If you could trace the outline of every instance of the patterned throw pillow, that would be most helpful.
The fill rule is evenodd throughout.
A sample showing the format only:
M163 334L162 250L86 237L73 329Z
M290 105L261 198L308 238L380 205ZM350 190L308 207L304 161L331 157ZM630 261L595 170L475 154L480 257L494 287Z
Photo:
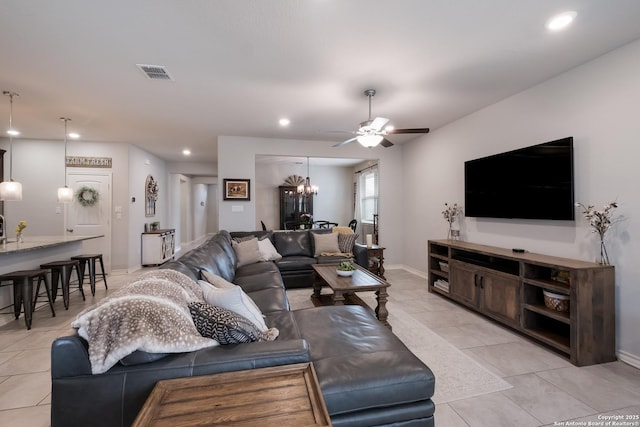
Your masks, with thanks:
M194 323L199 333L204 337L215 339L221 344L230 344L245 343L259 341L274 341L280 332L275 328L270 328L266 332L262 332L248 319L238 314L226 309L199 302L193 302L188 304Z
M353 247L359 235L357 234L346 234L338 233L338 243L340 250L340 252L345 253L351 254L353 251Z

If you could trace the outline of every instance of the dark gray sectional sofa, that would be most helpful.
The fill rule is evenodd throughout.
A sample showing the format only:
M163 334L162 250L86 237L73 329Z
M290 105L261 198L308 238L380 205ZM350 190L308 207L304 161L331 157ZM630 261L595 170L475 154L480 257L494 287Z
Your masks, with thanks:
M345 257L328 255L315 256L314 240L312 233L322 234L331 233L331 229L315 229L311 230L231 232L232 238L240 238L250 236L254 236L260 239L269 238L278 252L283 258L275 262L280 272L286 289L313 286L314 271L311 266L317 263L337 263L346 259ZM352 250L354 262L366 268L368 264L368 254L365 246L353 245Z
M200 279L201 270L207 270L239 285L255 302L266 317L267 326L279 328L279 337L274 341L218 346L187 353L171 354L159 358L143 353L131 355L126 365L119 363L103 374L91 375L87 342L77 335L59 338L53 342L51 354L52 393L51 404L51 423L53 427L88 426L127 426L131 424L158 380L202 375L311 361L314 365L333 426L434 426L434 405L431 399L434 392L435 379L431 370L415 357L395 335L378 321L370 310L359 306L320 307L290 311L280 269L272 262L260 262L238 268L229 232L222 231L197 248L162 267L180 271L195 280Z

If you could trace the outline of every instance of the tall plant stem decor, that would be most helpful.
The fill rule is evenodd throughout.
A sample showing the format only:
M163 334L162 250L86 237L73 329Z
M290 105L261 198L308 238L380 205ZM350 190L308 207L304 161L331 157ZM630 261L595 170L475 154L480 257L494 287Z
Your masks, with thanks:
M581 203L576 203L576 206L582 208L584 217L588 220L593 230L591 232L598 233L600 240L600 255L597 261L599 264L606 265L610 265L609 257L607 252L604 238L607 231L613 224L619 221L619 218L615 219L612 218L613 212L618 206L618 202L611 202L604 205L603 210L596 210L593 205L586 206Z

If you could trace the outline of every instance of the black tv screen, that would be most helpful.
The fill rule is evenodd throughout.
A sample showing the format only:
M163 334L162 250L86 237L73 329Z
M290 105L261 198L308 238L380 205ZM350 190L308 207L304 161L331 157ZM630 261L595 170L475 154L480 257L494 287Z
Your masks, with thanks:
M464 215L470 217L507 218L561 220L574 220L573 145L573 137L569 137L558 140L465 162L465 196Z

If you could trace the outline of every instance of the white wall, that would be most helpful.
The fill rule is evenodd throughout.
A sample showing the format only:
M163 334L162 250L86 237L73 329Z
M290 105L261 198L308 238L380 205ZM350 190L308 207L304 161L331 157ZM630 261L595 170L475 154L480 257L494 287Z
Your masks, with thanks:
M129 205L130 213L128 237L129 241L128 270L136 269L141 263L141 234L144 230L144 224L156 221L160 222L160 228L171 228L168 219L169 187L165 161L131 144L129 148ZM145 213L146 202L145 197L145 188L147 175L152 175L158 184L159 193L154 216L148 218ZM131 201L135 196L135 202Z
M426 240L446 238L447 224L441 213L445 202L464 203L463 163L467 160L569 136L574 136L575 200L599 206L616 199L622 204L617 213L625 216L625 221L616 225L606 236L610 259L616 268L616 320L617 346L622 357L635 359L635 364L640 364L640 287L637 282L640 275L640 242L638 238L640 203L637 186L640 181L640 127L638 123L638 100L640 96L640 41L637 41L546 82L448 125L404 146L404 183L417 183L414 196L407 199L403 220L413 231L406 234L404 262L411 267L426 272ZM465 218L462 225L462 240L504 247L519 247L534 252L592 261L596 259L599 249L597 237L591 231L586 221L577 210L577 221L533 221Z
M193 214L193 236L196 237L205 235L207 227L207 213L206 208L208 195L207 192L207 185L203 183L193 183L193 199L192 197L193 206L192 210Z
M285 140L260 138L223 136L218 138L218 154L219 182L222 183L224 178L249 178L251 182L251 202L223 201L222 188L219 192L218 199L220 204L219 213L219 227L230 231L253 230L259 226L260 216L256 214L255 195L256 180L255 167L255 155L280 155L369 159L379 159L380 171L380 243L386 247L385 258L388 265L403 262L404 239L403 208L405 189L403 182L402 147L397 145L390 148L378 147L369 150L356 143L341 147L332 147L335 142L323 141ZM232 212L232 206L242 206L243 212Z
M319 187L319 194L314 197L313 205L314 211L314 220L326 220L345 225L353 218L353 170L349 167L314 166L314 160L310 158L310 166L309 171L311 183ZM303 172L300 165L275 163L256 163L256 206L257 218L256 230L261 228L260 221L264 221L268 229L276 229L280 228L279 186L284 185L284 180L291 175L307 176L306 163Z

